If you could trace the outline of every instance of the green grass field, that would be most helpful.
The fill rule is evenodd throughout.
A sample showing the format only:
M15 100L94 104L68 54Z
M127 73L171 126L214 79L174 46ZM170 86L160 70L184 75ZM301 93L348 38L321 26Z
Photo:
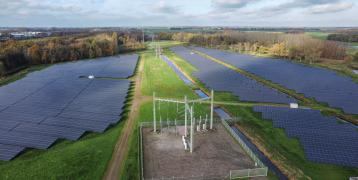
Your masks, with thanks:
M339 166L313 163L306 159L302 147L297 139L289 138L285 134L283 129L274 128L271 122L269 121L262 120L259 114L253 112L251 107L224 106L225 109L229 111L232 115L241 119L239 125L257 141L272 155L272 158L279 162L293 175L302 179L306 179L309 177L313 179L349 179L347 178L358 174L358 169L351 168L347 168ZM171 52L165 52L174 62L181 67L184 72L190 74L196 69L190 65L190 64ZM215 92L215 101L239 101L238 98L228 93ZM205 88L205 86L193 77L197 81L201 88Z
M173 46L181 45L185 44L185 43L177 41L158 41L156 42L150 42L148 43L149 49L153 49L157 46L155 45L159 45L161 48L165 48Z
M155 91L157 97L176 98L184 98L185 95L187 95L189 99L195 99L199 97L194 93L193 88L184 84L184 83L168 65L163 61L155 58L154 52L147 51L141 54L142 58L144 61L144 75L141 88L142 94L146 96L152 96L153 91ZM120 179L126 180L129 179L139 179L139 173L140 168L138 156L139 152L138 151L138 139L139 137L138 126L140 122L152 121L152 112L153 102L149 101L141 105L140 109L140 113L137 120L137 126L131 139L130 148L129 153L125 162L125 167L122 171L123 175ZM169 119L173 119L177 117L176 106L175 104L161 103L161 113L158 113L158 117L161 116L164 120ZM195 111L198 116L206 114L208 111L208 107L204 107L199 105L195 107L196 111Z
M321 39L322 40L326 40L329 34L330 33L320 32L307 32L304 34L306 34L314 38Z

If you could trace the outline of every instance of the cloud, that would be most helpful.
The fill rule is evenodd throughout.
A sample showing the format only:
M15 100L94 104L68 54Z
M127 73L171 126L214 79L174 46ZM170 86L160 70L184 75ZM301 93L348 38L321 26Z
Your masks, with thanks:
M337 2L339 3L331 4L325 4L313 6L314 7L310 8L309 12L313 14L320 14L331 13L338 12L350 9L353 7L353 3L345 2Z
M247 5L249 3L254 1L252 0L212 0L212 3L215 8L220 9L238 9L243 7Z
M287 2L275 6L267 7L263 8L262 11L263 11L265 15L274 15L286 13L297 9L310 9L311 14L312 13L322 13L324 12L328 13L333 12L337 12L348 8L353 6L353 3L341 2L341 0L295 0Z
M166 1L164 0L159 0L157 4L156 3L152 9L152 12L156 13L165 14L178 14L179 12L179 8L176 6L174 6L168 5Z

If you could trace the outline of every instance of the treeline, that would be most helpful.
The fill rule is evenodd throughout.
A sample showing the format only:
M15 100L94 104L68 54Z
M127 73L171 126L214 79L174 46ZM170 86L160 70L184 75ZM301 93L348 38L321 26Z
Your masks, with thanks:
M82 59L99 57L104 56L109 56L119 53L117 52L130 51L145 48L144 44L136 40L139 39L134 35L122 33L121 34L115 33L105 33L87 36L88 37L78 36L50 38L37 40L15 41L12 40L4 42L0 44L0 75L4 75L18 70L29 65L44 64L51 64L59 62L72 61Z
M329 34L327 38L329 40L337 41L346 42L358 42L358 34L356 33L341 33L339 34Z
M303 34L272 33L270 32L248 32L226 31L224 32L211 34L189 33L181 33L163 34L165 33L158 34L158 38L165 37L166 39L170 38L177 41L188 42L195 45L223 49L230 49L237 52L267 54L279 57L294 59L300 61L306 61L310 63L317 61L326 59L341 60L348 58L346 51L346 47L341 43L330 41L315 39Z

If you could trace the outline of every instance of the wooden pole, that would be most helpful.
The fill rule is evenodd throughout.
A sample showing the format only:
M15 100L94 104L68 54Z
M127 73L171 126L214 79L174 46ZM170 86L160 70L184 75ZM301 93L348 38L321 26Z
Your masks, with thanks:
M194 152L193 151L193 149L194 141L193 143L194 139L193 137L194 133L194 125L193 110L193 105L191 108L191 125L190 140L190 153Z
M185 137L187 137L187 111L190 109L187 109L187 96L185 96L184 99L185 104L184 104L185 118Z
M152 131L157 132L156 125L156 109L155 96L155 92L153 92L153 128L154 130Z
M213 127L213 118L214 104L214 92L215 91L211 90L211 110L210 114L211 112L210 117L210 128L212 131Z

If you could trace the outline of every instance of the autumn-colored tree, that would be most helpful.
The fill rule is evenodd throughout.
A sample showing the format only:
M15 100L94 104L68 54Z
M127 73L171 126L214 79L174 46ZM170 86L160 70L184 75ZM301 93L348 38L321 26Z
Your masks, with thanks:
M33 64L40 64L41 62L41 56L42 58L41 51L39 45L35 43L36 44L34 44L29 48L27 50L28 57L30 58L30 63Z
M119 53L118 52L118 35L115 31L112 35L112 50L113 48L112 52L113 50L112 55Z
M273 45L269 50L270 53L276 56L283 57L289 56L288 55L286 48L285 43L277 43Z

